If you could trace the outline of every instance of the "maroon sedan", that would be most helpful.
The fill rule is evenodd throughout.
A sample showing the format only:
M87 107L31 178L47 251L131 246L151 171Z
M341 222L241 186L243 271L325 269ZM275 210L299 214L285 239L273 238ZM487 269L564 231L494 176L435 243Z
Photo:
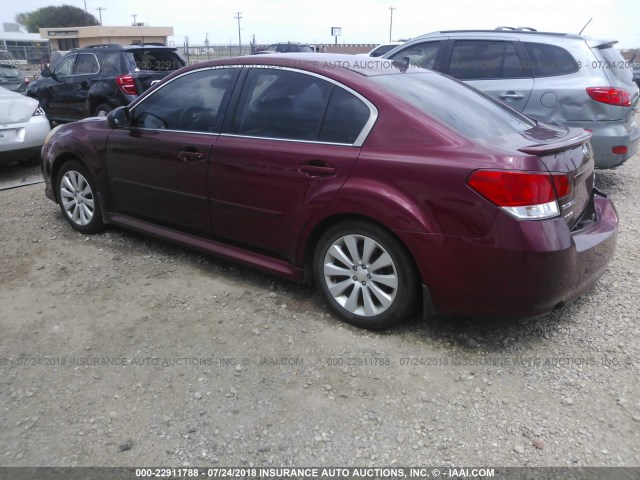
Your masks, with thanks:
M106 119L91 119L57 127L42 149L47 196L59 204L64 217L80 232L93 233L107 224L122 226L235 261L298 282L314 282L338 316L360 327L381 328L407 318L421 305L425 316L441 313L490 316L531 317L544 314L577 297L597 281L614 254L619 219L610 200L594 188L594 164L587 131L543 125L446 76L393 63L350 56L285 54L238 58L202 63L179 70L128 106L113 111Z

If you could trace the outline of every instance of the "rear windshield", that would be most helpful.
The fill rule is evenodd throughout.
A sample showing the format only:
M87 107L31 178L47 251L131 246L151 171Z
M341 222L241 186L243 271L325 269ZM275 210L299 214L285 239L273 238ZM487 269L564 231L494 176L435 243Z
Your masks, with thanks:
M611 72L619 80L627 84L631 84L633 75L631 62L625 61L618 51L613 46L608 48L598 49L603 58L605 66L607 72Z
M169 71L176 70L183 67L185 63L176 52L171 50L153 49L145 50L141 49L141 50L130 51L125 53L131 58L132 57L135 64L135 71Z
M455 130L464 136L475 139L488 139L524 131L536 126L533 121L486 95L466 85L439 74L417 73L413 74L382 75L369 78L370 80L410 103L423 112Z

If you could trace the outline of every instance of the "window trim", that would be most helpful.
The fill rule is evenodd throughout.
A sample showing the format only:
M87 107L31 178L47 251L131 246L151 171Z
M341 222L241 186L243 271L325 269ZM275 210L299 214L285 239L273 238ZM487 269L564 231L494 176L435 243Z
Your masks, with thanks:
M241 64L237 65L218 65L206 67L189 71L175 77L152 91L151 95L146 95L133 105L129 111L132 118L136 108L148 98L154 95L160 90L176 80L192 73L225 68L238 69L241 73L243 69L249 70L250 68L269 69L280 71L284 70L309 75L326 81L345 90L358 98L369 108L370 114L369 118L362 128L358 136L353 143L339 143L314 140L287 139L274 137L261 137L237 134L223 131L223 127L230 113L235 116L237 109L237 104L231 113L228 108L225 108L224 117L221 122L219 132L192 132L187 130L155 129L136 127L128 127L128 129L147 131L173 132L206 135L281 141L286 142L294 142L310 144L361 147L376 123L379 113L374 104L353 89L333 79L316 73L294 68L275 65L253 64ZM240 86L240 95L244 86L244 80ZM234 87L238 86L238 78Z

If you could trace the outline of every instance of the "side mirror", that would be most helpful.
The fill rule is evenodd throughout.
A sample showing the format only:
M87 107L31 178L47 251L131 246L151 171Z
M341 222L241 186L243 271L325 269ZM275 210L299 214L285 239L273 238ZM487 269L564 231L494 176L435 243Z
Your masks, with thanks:
M116 108L107 115L107 119L109 127L113 129L119 129L128 127L130 123L130 119L129 110L126 106Z
M44 77L52 77L52 73L50 69L47 67L45 67L41 72L41 76Z

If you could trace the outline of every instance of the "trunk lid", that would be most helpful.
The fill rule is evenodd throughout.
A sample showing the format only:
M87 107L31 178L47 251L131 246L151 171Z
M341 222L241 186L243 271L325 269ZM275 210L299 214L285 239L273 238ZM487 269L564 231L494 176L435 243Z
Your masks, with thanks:
M565 135L556 137L553 141L539 142L519 149L520 152L538 156L548 170L553 174L563 174L567 176L571 186L570 193L565 197L558 199L561 214L570 229L574 228L588 209L591 201L594 182L594 173L595 167L592 149L589 142L591 134L584 130L578 129L567 129ZM539 126L525 133L525 137L531 140L539 140L543 132L548 132L550 128L558 132L558 127Z

